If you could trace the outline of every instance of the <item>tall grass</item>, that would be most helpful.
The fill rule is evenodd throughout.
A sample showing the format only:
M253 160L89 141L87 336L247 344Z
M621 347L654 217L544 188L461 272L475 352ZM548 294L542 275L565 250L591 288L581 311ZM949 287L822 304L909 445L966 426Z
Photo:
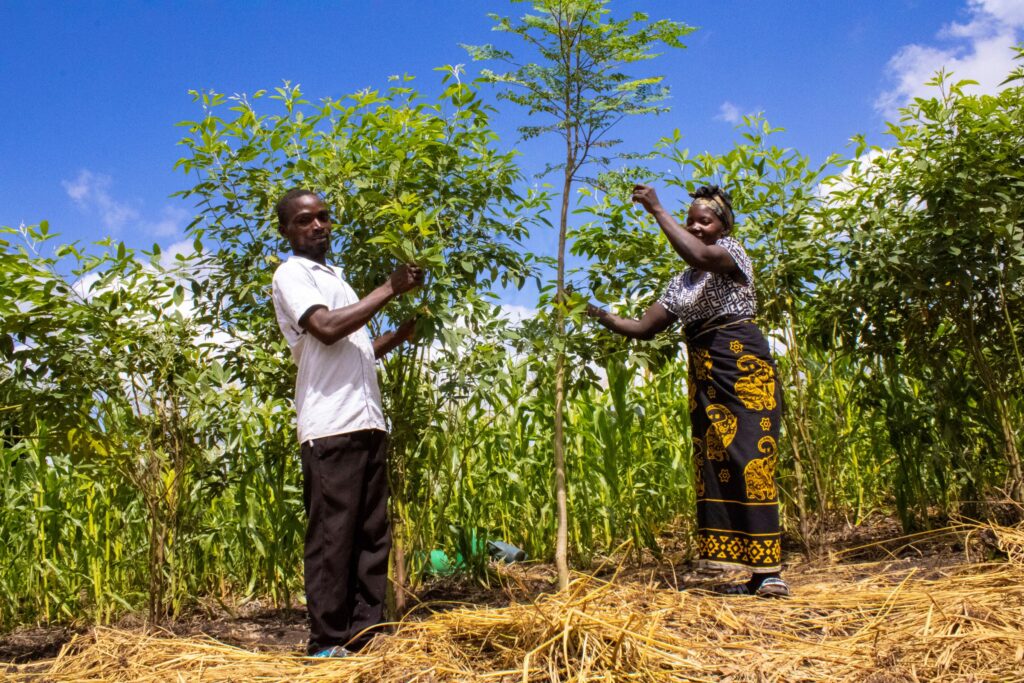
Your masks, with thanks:
M422 382L417 389L420 399L440 408L404 457L408 468L403 491L396 492L394 512L406 544L409 575L414 584L428 571L427 552L439 548L484 576L485 540L502 539L523 547L532 558L550 558L555 519L550 496L548 460L543 453L551 425L545 378L509 357L495 379L463 400L450 400L438 385ZM0 627L9 628L20 623L79 620L103 622L146 603L148 534L144 495L128 482L112 461L94 458L79 462L40 423L35 440L21 440L3 449L0 523ZM167 546L167 599L172 612L180 612L208 598L231 603L247 596L267 597L283 606L301 594L301 550L304 525L297 457L287 404L264 402L243 387L219 389L209 403L210 419L218 422L216 440L208 444L204 457L210 465L187 493L192 512ZM569 412L573 555L580 564L630 538L635 548L656 550L661 526L692 510L684 367L672 362L653 373L618 361L607 365L607 388L595 385L579 392Z

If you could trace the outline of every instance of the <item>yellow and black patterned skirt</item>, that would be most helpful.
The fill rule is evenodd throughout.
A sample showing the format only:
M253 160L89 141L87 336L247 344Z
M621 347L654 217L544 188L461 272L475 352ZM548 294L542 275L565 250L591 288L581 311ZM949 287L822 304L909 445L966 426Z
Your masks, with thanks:
M757 571L776 571L781 568L778 493L775 481L782 397L776 370L766 339L752 320L721 318L706 323L689 325L686 329L689 364L689 393L696 489L699 561L704 565L725 567L740 566Z

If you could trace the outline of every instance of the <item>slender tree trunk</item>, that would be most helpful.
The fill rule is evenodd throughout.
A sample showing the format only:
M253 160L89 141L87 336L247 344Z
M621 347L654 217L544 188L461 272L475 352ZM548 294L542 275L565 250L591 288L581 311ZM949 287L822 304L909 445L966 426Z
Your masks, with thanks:
M1024 502L1024 474L1014 432L1005 397L1000 394L996 401L999 414L1004 446L1009 468L1008 479L1008 496L1017 503Z
M396 518L393 522L392 529L392 537L394 580L393 584L395 619L401 619L405 614L407 606L406 588L407 584L405 548L403 537L404 527L400 516L396 514Z
M148 517L148 567L149 571L148 582L148 616L150 624L161 624L164 616L165 578L164 574L165 554L165 544L167 524L161 509L162 485L160 458L155 449L150 448L144 462L131 479L141 491Z
M801 449L796 446L798 441L803 443L803 453L809 460L815 491L818 501L818 521L815 547L811 547L809 535L804 538L805 553L810 554L819 550L824 543L824 538L826 515L826 496L821 474L820 459L808 429L809 418L807 412L808 395L804 380L806 373L806 367L803 362L795 332L796 316L790 313L790 320L786 330L792 380L795 391L796 405L790 411L790 426L794 428L791 440L794 448L795 470L798 481L801 522L801 534L810 534L810 524L807 515L805 493L804 474L802 464Z
M1018 502L1024 502L1024 476L1019 453L1017 449L1017 438L1006 402L1001 394L999 402L1000 406L1000 420L1004 442L1010 465L1011 480L1009 488L1011 498ZM1021 356L1013 323L1010 317L1001 275L998 281L999 286L1001 307L1015 354L1020 379L1024 379L1024 361Z
M791 418L786 420L784 415L784 420L788 422L787 430L794 458L794 470L796 482L796 493L797 513L804 553L807 558L811 559L813 555L810 543L811 533L806 507L806 496L805 492L806 482L802 464L801 447Z
M162 623L165 614L164 603L165 588L164 575L164 524L159 518L159 512L155 509L157 505L150 505L149 560L149 589L148 614L150 623L156 625Z
M557 262L556 297L556 337L559 343L556 349L555 370L554 443L555 492L557 513L557 525L555 559L560 589L567 588L569 580L568 556L568 524L564 438L565 372L565 349L564 345L566 328L565 313L565 253L569 197L572 181L572 166L568 162L565 170L560 217Z
M803 467L803 456L799 429L796 424L792 409L785 405L782 411L782 417L786 427L786 433L789 439L794 461L794 471L796 482L796 492L797 514L800 531L800 535L805 555L808 559L812 559L811 534L810 521L808 517L806 502L806 479ZM799 371L792 358L789 358L787 364L794 378L793 382L795 387L798 380ZM786 345L792 344L792 337L787 334Z
M1008 466L1007 491L1010 498L1016 502L1024 502L1024 473L1016 441L1016 436L1007 404L1007 397L1002 385L985 356L982 346L977 337L974 321L974 308L972 303L967 322L968 341L979 373L991 396L999 418L1005 458Z
M409 591L407 570L403 512L407 506L405 483L407 459L414 437L407 422L399 422L402 416L409 414L409 407L416 387L419 383L417 357L419 345L415 343L407 343L396 349L397 360L392 364L396 371L393 385L399 388L397 394L393 395L391 410L396 417L395 427L390 438L387 466L390 501L389 508L392 539L392 579L390 588L393 597L388 606L393 609L392 617L396 620L403 617L408 607L407 599Z

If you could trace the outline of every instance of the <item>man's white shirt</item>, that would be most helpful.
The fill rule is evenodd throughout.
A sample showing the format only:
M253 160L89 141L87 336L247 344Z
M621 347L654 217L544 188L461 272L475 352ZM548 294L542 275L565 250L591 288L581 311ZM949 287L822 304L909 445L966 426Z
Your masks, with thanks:
M278 267L273 276L272 294L277 320L290 348L298 369L295 398L299 441L303 443L314 439L366 429L386 430L377 378L375 357L370 336L365 325L331 345L325 345L299 326L298 320L313 306L323 306L331 310L357 303L359 299L344 279L338 267L321 265L311 260L293 255Z

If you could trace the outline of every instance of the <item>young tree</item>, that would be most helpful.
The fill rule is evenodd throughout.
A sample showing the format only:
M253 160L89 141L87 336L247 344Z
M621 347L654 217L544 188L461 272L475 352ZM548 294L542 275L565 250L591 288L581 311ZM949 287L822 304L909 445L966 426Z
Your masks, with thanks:
M983 478L1001 470L1006 493L1016 501L1024 500L1024 470L1020 453L1021 391L1024 386L1024 363L1020 346L1024 317L1024 171L1019 160L1024 138L1024 67L1008 78L1010 85L995 95L971 95L964 91L972 82L953 83L942 72L930 83L938 89L936 97L917 99L904 110L900 123L889 125L894 147L865 152L828 196L839 255L834 282L821 294L833 307L845 340L854 348L869 352L884 361L877 382L888 382L897 374L920 379L925 386L949 396L950 390L971 389L971 401L954 402L939 414L944 427L952 427L975 401L980 425L992 445L981 450L999 452L1003 462L979 468Z
M0 375L0 406L18 405L19 421L8 426L13 440L39 442L40 468L48 471L48 462L67 458L76 471L86 471L99 482L97 489L118 484L143 505L147 539L148 615L156 623L181 607L176 585L182 581L180 556L189 553L182 534L194 529L211 464L203 451L216 437L216 426L203 419L218 395L216 349L204 339L202 320L188 314L186 301L187 264L162 265L158 249L145 260L121 243L100 243L108 249L100 254L88 254L75 245L59 246L51 257L39 253L53 237L45 223L15 231L0 227L0 283L8 295L0 319L3 371ZM110 589L109 582L96 578L103 570L92 564L93 602L102 603ZM70 263L77 282L72 286L56 271L58 257ZM64 556L57 561L69 574L82 570ZM128 497L95 506L130 505ZM20 246L4 238L20 233Z
M405 552L417 521L406 503L432 480L412 456L439 406L424 399L424 384L435 380L427 374L424 361L434 340L450 350L459 338L492 323L497 311L488 293L496 286L520 286L535 275L531 257L517 247L535 213L536 195L520 196L514 189L522 178L510 152L498 152L489 121L490 109L481 102L473 84L463 82L458 67L442 69L444 90L436 101L426 101L410 85L411 77L398 78L387 91L364 90L340 99L325 98L313 106L295 85L286 84L268 96L278 104L266 103L265 92L230 98L214 93L194 93L204 110L202 119L183 123L188 131L182 142L189 152L178 164L198 180L180 195L194 199L202 212L188 233L214 247L200 256L209 274L197 303L226 333L259 342L240 345L228 355L226 367L234 378L275 398L290 396L294 374L280 370L291 366L269 307L270 280L282 249L272 206L288 188L306 187L322 193L334 220L333 262L343 267L355 291L365 293L384 279L399 262L416 262L427 269L427 284L414 298L394 302L372 326L420 315L419 338L386 358L383 397L393 418L389 461L392 497L395 579L404 586ZM454 375L465 376L453 354L440 354Z
M568 586L568 524L563 421L565 405L566 367L565 337L568 306L565 283L565 258L570 197L574 181L586 180L582 173L587 164L607 165L612 157L608 150L619 142L606 136L624 116L663 112L668 90L657 76L638 78L625 74L625 67L654 58L656 46L683 48L682 38L695 29L684 24L667 20L649 21L647 14L637 12L618 22L612 18L608 0L540 0L532 4L536 14L527 14L518 21L492 14L496 30L519 37L535 52L538 62L518 60L511 52L490 45L464 46L475 60L495 60L507 64L508 71L482 70L483 79L503 87L498 97L524 108L535 123L519 128L524 139L553 134L563 139L565 154L559 161L549 164L545 172L560 171L562 182L554 305L553 312L555 331L554 460L555 488L558 522L555 557L561 588Z

